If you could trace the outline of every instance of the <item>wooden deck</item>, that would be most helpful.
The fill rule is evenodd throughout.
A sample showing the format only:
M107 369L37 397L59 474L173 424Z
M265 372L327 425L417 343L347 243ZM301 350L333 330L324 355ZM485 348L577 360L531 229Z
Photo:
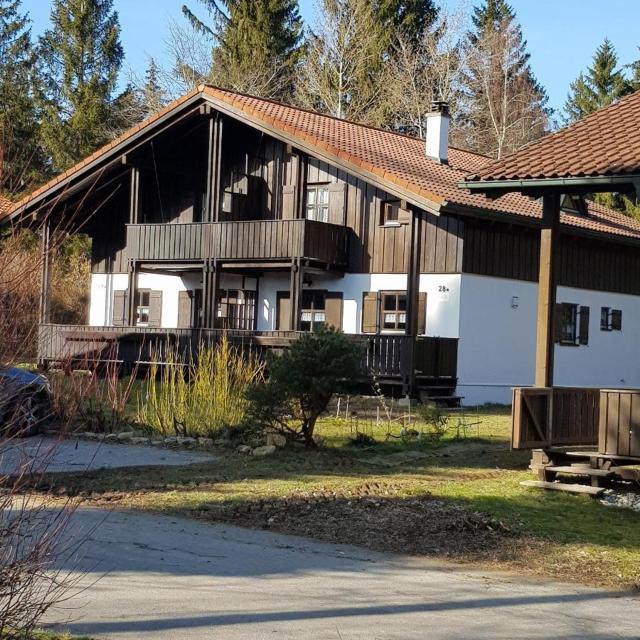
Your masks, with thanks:
M303 219L289 220L266 220L206 223L164 224L127 224L127 244L128 258L138 261L163 262L201 261L207 259L234 261L287 261L296 258L305 259L327 265L346 266L348 262L350 229L344 226Z
M145 327L94 327L79 325L60 325L46 324L39 327L39 359L41 363L80 367L107 360L116 360L126 364L146 363L163 358L164 349L175 348L185 357L197 353L199 344L215 342L225 331L217 329L152 329ZM416 339L402 335L350 335L352 339L363 345L362 366L363 379L375 376L385 383L402 380L409 352L413 348L413 358L418 386L439 386L453 393L457 380L457 340L448 338L420 337ZM262 350L286 348L303 333L288 331L253 331L229 330L225 333L234 343Z

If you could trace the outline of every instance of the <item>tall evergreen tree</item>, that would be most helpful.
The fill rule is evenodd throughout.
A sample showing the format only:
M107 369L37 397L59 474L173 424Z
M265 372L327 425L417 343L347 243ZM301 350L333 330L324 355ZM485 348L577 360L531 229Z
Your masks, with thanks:
M31 86L31 70L34 60L28 17L20 12L20 0L0 0L0 84L0 194L5 193L12 197L27 188L41 177L44 167L43 157L38 141L38 121Z
M123 61L123 51L120 41L120 27L117 13L113 10L113 0L53 0L51 14L51 26L40 39L39 54L43 84L40 96L42 107L42 141L51 158L53 168L57 171L64 170L75 162L88 155L118 132L123 125L121 115L123 96L116 95L119 72Z
M286 98L291 95L294 72L301 53L302 24L297 0L200 0L212 19L210 23L197 17L189 7L183 5L183 13L197 31L211 37L213 41L212 67L209 80L219 86L267 97Z
M618 66L618 58L612 43L606 38L594 53L592 66L585 73L581 73L572 84L565 106L566 121L570 123L578 120L602 107L606 106L621 97L630 93L634 90L633 83L626 79L622 70Z
M395 33L399 30L405 39L411 42L417 42L424 33L426 29L430 27L436 19L438 12L433 0L377 0L372 3L374 14L382 26L382 33L385 34L386 46L390 44Z
M547 107L547 97L543 87L538 83L530 67L526 43L512 7L503 0L484 0L483 4L474 9L473 19L474 30L469 34L467 51L468 71L463 79L463 94L459 119L459 124L463 128L467 146L476 151L499 158L544 135L548 127L550 112Z

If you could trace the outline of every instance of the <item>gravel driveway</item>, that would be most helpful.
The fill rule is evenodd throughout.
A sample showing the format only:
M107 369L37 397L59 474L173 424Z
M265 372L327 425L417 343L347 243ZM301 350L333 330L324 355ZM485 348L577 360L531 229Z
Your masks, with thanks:
M142 445L113 444L75 439L60 440L53 438L40 437L20 440L12 440L0 445L0 475L12 475L23 465L27 465L32 473L51 472L64 472L124 467L166 465L184 465L213 460L214 456L208 453L185 451L175 451L162 448Z

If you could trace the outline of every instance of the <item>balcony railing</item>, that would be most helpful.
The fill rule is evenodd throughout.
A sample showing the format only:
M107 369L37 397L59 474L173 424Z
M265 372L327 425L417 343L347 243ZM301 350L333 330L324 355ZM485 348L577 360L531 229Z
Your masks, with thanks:
M78 325L41 325L39 337L39 360L47 362L54 362L64 365L84 367L96 362L108 360L116 360L130 365L162 360L164 351L168 348L177 349L183 357L195 353L200 344L215 341L224 331L217 329L153 329L145 327L94 327ZM363 378L376 377L390 379L402 377L408 349L414 348L414 366L418 380L439 381L455 386L457 365L457 339L426 337L414 338L402 335L362 335L350 334L350 338L362 345L362 367ZM285 348L300 336L302 332L284 331L255 331L227 330L226 335L235 343L254 347L261 350Z
M272 261L302 258L338 266L346 266L348 259L349 229L343 226L302 219L290 220L270 220L206 223L168 224L139 224L127 226L127 246L129 258L142 261L198 261L208 258L228 260L255 260Z

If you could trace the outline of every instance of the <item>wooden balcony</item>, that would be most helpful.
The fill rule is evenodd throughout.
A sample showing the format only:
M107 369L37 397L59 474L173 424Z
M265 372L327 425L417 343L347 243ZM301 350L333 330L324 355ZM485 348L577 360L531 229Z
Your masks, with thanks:
M153 262L199 261L210 258L229 261L288 261L298 258L338 267L347 266L350 231L347 227L303 219L292 220L270 220L206 223L168 224L139 224L127 226L127 243L128 257L135 260Z
M40 325L39 342L39 361L46 363L52 363L70 367L85 368L99 362L115 360L129 366L139 363L145 364L162 358L163 351L168 347L175 348L184 356L196 353L200 344L214 342L224 331L217 329L152 329L145 327L94 327L78 325L47 325ZM426 337L413 338L402 335L360 335L350 334L351 338L362 345L362 381L368 381L374 376L384 382L400 381L409 348L413 348L418 386L441 385L454 389L457 381L457 339ZM262 350L287 348L302 332L282 331L251 331L229 330L225 332L235 344L250 346Z

